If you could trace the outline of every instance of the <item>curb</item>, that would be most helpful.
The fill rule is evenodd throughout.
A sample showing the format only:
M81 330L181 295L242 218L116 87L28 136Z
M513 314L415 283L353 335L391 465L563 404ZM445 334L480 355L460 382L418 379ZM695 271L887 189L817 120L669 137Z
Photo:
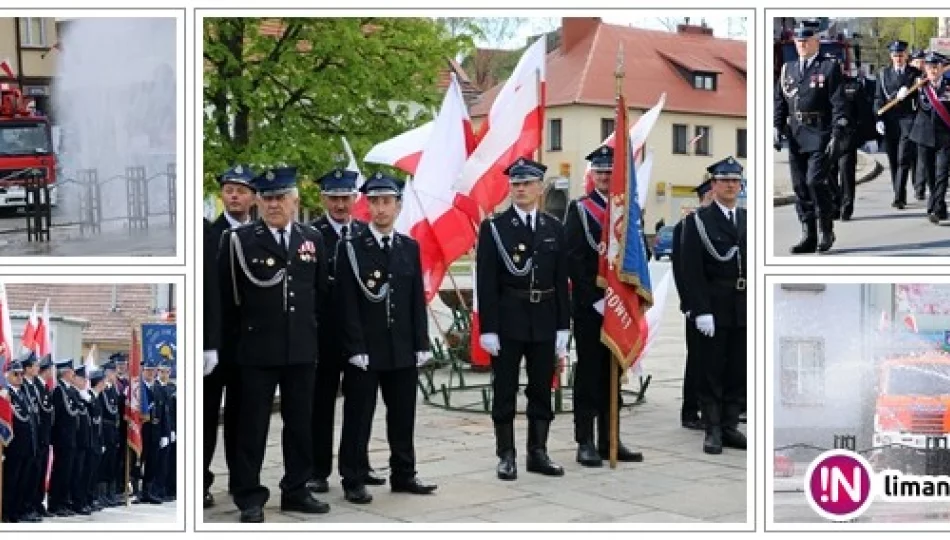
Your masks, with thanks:
M870 170L855 179L855 184L858 185L871 181L879 175L883 169L882 165L868 154L860 153L860 154L865 156L874 163ZM773 207L789 205L794 203L796 199L796 195L793 193L778 195L773 197Z

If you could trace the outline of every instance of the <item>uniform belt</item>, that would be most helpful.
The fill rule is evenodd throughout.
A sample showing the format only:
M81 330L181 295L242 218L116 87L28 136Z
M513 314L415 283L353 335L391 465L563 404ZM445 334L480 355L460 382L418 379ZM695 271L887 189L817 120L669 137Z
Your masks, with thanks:
M747 283L745 278L740 277L735 279L718 279L712 280L712 284L715 285L740 291L745 291Z
M539 303L542 301L553 297L556 289L536 290L527 290L511 288L506 287L504 292L520 299L524 299L528 300L532 303Z
M801 111L795 113L795 117L798 122L803 124L810 125L815 125L820 124L822 120L823 114L819 112L799 112Z

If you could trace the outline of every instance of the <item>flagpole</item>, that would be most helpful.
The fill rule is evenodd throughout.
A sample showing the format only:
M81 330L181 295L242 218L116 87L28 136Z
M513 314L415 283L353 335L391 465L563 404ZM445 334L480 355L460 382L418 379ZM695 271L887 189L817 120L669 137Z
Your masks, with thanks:
M123 487L123 491L125 495L125 503L127 507L131 507L131 501L129 489L130 479L130 463L132 455L132 450L128 443L128 434L126 434L126 449L127 455L125 461L125 481Z
M615 469L617 465L617 458L619 442L619 381L620 377L619 366L620 359L615 354L611 354L611 369L609 395L609 414L610 418L609 435L609 452L608 452L610 468ZM617 63L615 72L616 94L618 102L621 95L624 75L624 60L623 43L621 43L617 55ZM623 148L622 153L626 158L627 148ZM621 114L626 115L627 111L617 111ZM627 129L626 122L623 129Z
M544 140L543 135L544 129L544 94L542 88L542 83L540 69L535 69L537 96L540 111L539 118L539 134L540 138L539 145L537 149L537 162L543 163L543 152ZM545 192L542 178L542 189L539 200L538 210L544 211L545 196Z
M3 468L0 464L0 519L3 517L3 494ZM1 465L3 460L3 453L5 445L0 441L0 463ZM6 398L0 395L0 399L6 399Z

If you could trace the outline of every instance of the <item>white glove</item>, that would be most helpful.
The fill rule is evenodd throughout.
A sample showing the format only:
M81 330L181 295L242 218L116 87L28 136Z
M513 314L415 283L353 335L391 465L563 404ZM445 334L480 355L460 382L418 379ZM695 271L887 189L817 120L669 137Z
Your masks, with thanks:
M605 299L601 299L594 303L593 308L601 315L605 314L604 313L605 303Z
M204 365L203 372L203 376L208 376L214 369L218 363L218 356L216 350L207 350L209 351L204 351L203 356Z
M904 100L907 96L909 93L908 89L906 86L902 86L899 90L896 96L896 98L900 101Z
M352 365L361 369L364 371L367 371L369 362L368 355L364 354L356 355L350 358L349 358L348 362Z
M556 339L555 348L557 354L566 354L570 334L570 330L558 330L556 335Z
M492 356L498 356L500 353L500 342L497 334L482 334L480 337L480 347Z
M698 315L695 320L696 328L703 334L710 338L714 337L715 327L713 315L710 314Z
M431 351L417 351L416 353L417 367L421 367L425 365L432 357Z
M876 130L880 135L884 135L885 133L885 125L883 121L878 121L876 124Z
M160 440L160 448L163 449L168 446L170 440L166 437L162 437Z
M173 443L177 442L176 441L176 432L172 431L174 432L171 432L170 441Z
M106 447L104 446L101 447L101 451L103 454L106 450Z

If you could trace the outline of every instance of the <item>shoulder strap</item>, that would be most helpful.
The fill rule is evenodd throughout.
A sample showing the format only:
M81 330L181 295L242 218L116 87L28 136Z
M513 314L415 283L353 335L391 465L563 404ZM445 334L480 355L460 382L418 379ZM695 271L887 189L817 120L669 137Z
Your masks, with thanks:
M525 263L524 267L520 269L517 268L505 249L502 241L495 225L494 220L488 220L499 257L502 261L509 273L517 277L523 277L528 275L533 269L533 257L528 259Z

